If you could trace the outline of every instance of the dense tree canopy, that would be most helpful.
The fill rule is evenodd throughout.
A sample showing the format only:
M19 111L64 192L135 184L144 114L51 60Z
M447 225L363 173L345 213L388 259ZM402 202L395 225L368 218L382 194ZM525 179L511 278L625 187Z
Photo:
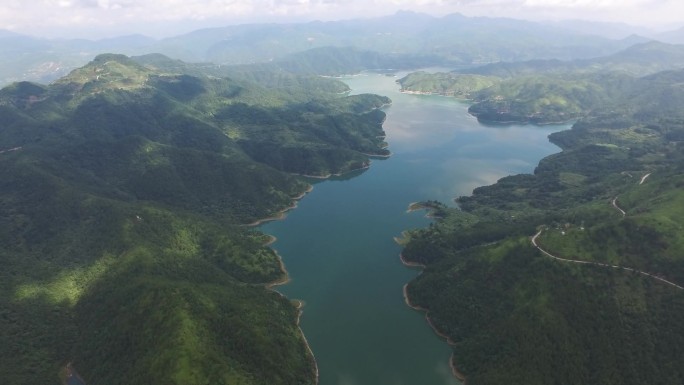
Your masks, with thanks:
M611 85L612 102L598 103L590 109L580 104L577 116L583 116L570 130L550 136L564 151L541 160L533 175L517 175L500 179L496 184L475 189L471 196L458 198L459 210L433 204L426 205L439 213L437 222L426 229L412 231L403 253L404 259L428 265L422 274L408 285L408 296L414 304L428 309L433 324L455 342L453 362L470 384L603 384L680 383L684 377L682 363L684 334L679 326L684 320L684 290L633 270L641 271L684 286L684 239L681 233L684 202L684 153L677 139L684 131L682 110L677 108L684 94L676 81L684 71L672 71L620 82L622 89ZM527 91L546 83L531 100L543 95L567 94L583 84L548 76L541 78L522 77L503 82L492 94L510 86L518 99ZM569 263L550 258L531 245L530 237L540 231L537 244L555 256L589 263ZM510 115L527 114L526 106L510 104ZM591 97L606 95L586 89ZM612 81L624 75L604 76ZM629 267L630 271L605 265ZM554 92L566 83L569 88ZM589 87L603 87L598 81Z
M265 286L285 278L281 263L264 235L242 226L259 219L276 215L310 187L298 174L325 175L366 167L370 155L386 155L380 107L391 101L376 95L345 96L346 86L336 80L241 70L230 77L202 73L202 67L155 56L136 59L106 54L48 86L22 82L0 90L0 259L3 263L0 284L0 371L6 384L58 384L60 371L70 361L89 384L314 384L316 367L297 325L297 306Z

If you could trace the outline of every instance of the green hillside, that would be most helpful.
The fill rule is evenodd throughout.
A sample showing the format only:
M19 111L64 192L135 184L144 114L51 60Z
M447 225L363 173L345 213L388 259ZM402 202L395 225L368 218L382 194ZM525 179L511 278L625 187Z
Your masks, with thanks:
M590 111L617 105L616 99L625 98L625 92L631 92L637 79L628 75L616 74L584 74L571 72L563 74L531 74L502 79L497 77L472 74L442 73L431 74L418 72L408 75L398 81L404 91L417 93L438 94L470 99L474 102L469 109L469 113L477 117L480 121L492 123L553 123L574 120L586 115Z
M470 384L606 384L679 383L683 380L684 336L680 326L684 320L684 290L675 285L684 286L684 239L681 234L684 178L684 161L681 137L684 133L684 116L679 108L684 94L677 81L684 73L680 70L634 79L624 85L622 96L609 107L581 111L586 115L569 130L550 136L564 151L541 160L533 175L514 175L499 180L495 185L476 188L471 196L457 198L459 210L428 202L439 218L430 228L410 232L403 255L406 260L427 265L423 273L408 285L407 292L412 304L426 308L433 324L453 341L453 362ZM543 252L532 244L533 239Z
M298 327L298 306L267 287L287 277L275 252L266 246L268 238L243 224L278 215L311 186L297 174L326 175L366 167L371 155L386 155L380 107L391 101L375 95L344 96L345 85L333 80L260 73L249 80L246 72L233 78L202 73L201 67L155 56L155 65L119 55L102 55L49 86L23 82L0 89L0 259L3 263L0 283L0 371L6 384L59 384L59 373L70 361L88 384L315 384L315 364Z
M453 96L466 99L470 98L477 92L495 85L501 80L495 77L488 77L479 75L444 73L436 73L432 74L421 71L416 71L396 81L401 87L402 92L425 94L437 94L447 96Z
M620 108L631 99L637 98L649 103L641 94L641 89L649 89L650 79L661 85L665 82L680 83L680 79L667 79L684 66L684 46L672 45L656 42L650 42L633 46L612 55L597 58L567 61L553 60L535 60L523 62L501 62L478 67L461 69L448 73L436 73L414 72L398 81L404 91L420 93L433 93L471 99L475 102L468 111L484 123L532 123L543 124L572 121L586 116L592 112Z

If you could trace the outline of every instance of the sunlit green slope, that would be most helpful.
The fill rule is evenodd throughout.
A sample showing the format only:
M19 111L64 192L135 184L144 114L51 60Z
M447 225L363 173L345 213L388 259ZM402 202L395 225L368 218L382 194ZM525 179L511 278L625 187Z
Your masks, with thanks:
M347 96L338 92L346 88L336 81L259 73L253 77L288 82L272 90L249 79L247 70L233 78L204 75L197 67L190 74L164 66L151 66L120 55L104 55L49 86L19 82L0 91L0 257L3 267L0 280L0 365L3 384L58 384L60 370L70 361L88 384L314 384L316 367L297 325L298 309L288 300L266 286L287 276L265 236L244 226L258 219L276 215L310 187L298 174L327 175L367 166L370 155L385 155L380 107L390 100L375 95Z
M592 110L570 130L550 136L564 151L541 160L533 175L508 176L493 185L475 189L471 196L458 198L460 210L428 202L440 219L427 229L411 232L403 256L408 260L428 265L422 275L408 285L407 293L414 304L428 309L434 325L454 342L454 363L470 384L676 384L683 381L684 335L680 326L684 320L684 246L682 210L684 199L684 151L681 140L684 130L684 117L679 107L684 97L680 81L682 70L635 79L611 108Z

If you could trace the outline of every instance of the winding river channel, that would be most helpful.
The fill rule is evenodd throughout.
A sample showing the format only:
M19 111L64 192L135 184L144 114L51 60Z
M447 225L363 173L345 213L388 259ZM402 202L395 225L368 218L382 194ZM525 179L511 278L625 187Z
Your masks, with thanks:
M448 364L451 348L428 327L423 314L406 306L402 296L402 286L418 274L418 270L404 267L399 260L400 248L392 239L406 229L428 226L429 222L422 212L406 213L410 202L435 199L451 204L456 196L470 194L473 188L491 183L506 175L532 171L541 158L559 150L547 140L547 134L570 127L566 125L537 126L527 125L490 126L481 124L467 113L467 105L452 98L401 94L395 80L405 74L399 73L397 78L379 74L366 74L343 79L355 93L373 93L389 96L394 104L386 108L387 118L384 127L392 156L387 159L375 159L368 170L351 175L315 182L314 188L284 220L270 222L261 226L261 230L278 238L273 246L282 257L292 281L277 289L287 296L305 302L301 325L319 365L320 385L442 385L459 383L452 377Z

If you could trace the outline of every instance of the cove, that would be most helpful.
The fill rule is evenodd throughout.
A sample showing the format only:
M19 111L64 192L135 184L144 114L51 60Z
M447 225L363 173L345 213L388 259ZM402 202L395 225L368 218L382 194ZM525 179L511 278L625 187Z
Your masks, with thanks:
M475 187L493 183L503 176L532 171L540 159L559 150L546 139L549 133L569 128L569 124L544 126L522 125L490 126L481 124L466 112L468 105L455 99L437 96L400 94L395 76L368 73L343 79L355 93L374 93L390 97L394 103L385 109L387 116L384 126L392 156L386 159L375 159L368 170L322 181L313 181L315 187L284 220L269 222L259 228L278 239L272 246L282 257L292 281L276 289L290 298L305 302L301 326L318 363L321 385L437 385L458 384L449 367L450 347L429 328L423 314L405 306L401 288L420 272L400 264L399 255L401 249L392 239L408 229L427 226L430 221L422 212L406 213L411 202L433 199L452 204L455 197L470 194Z

